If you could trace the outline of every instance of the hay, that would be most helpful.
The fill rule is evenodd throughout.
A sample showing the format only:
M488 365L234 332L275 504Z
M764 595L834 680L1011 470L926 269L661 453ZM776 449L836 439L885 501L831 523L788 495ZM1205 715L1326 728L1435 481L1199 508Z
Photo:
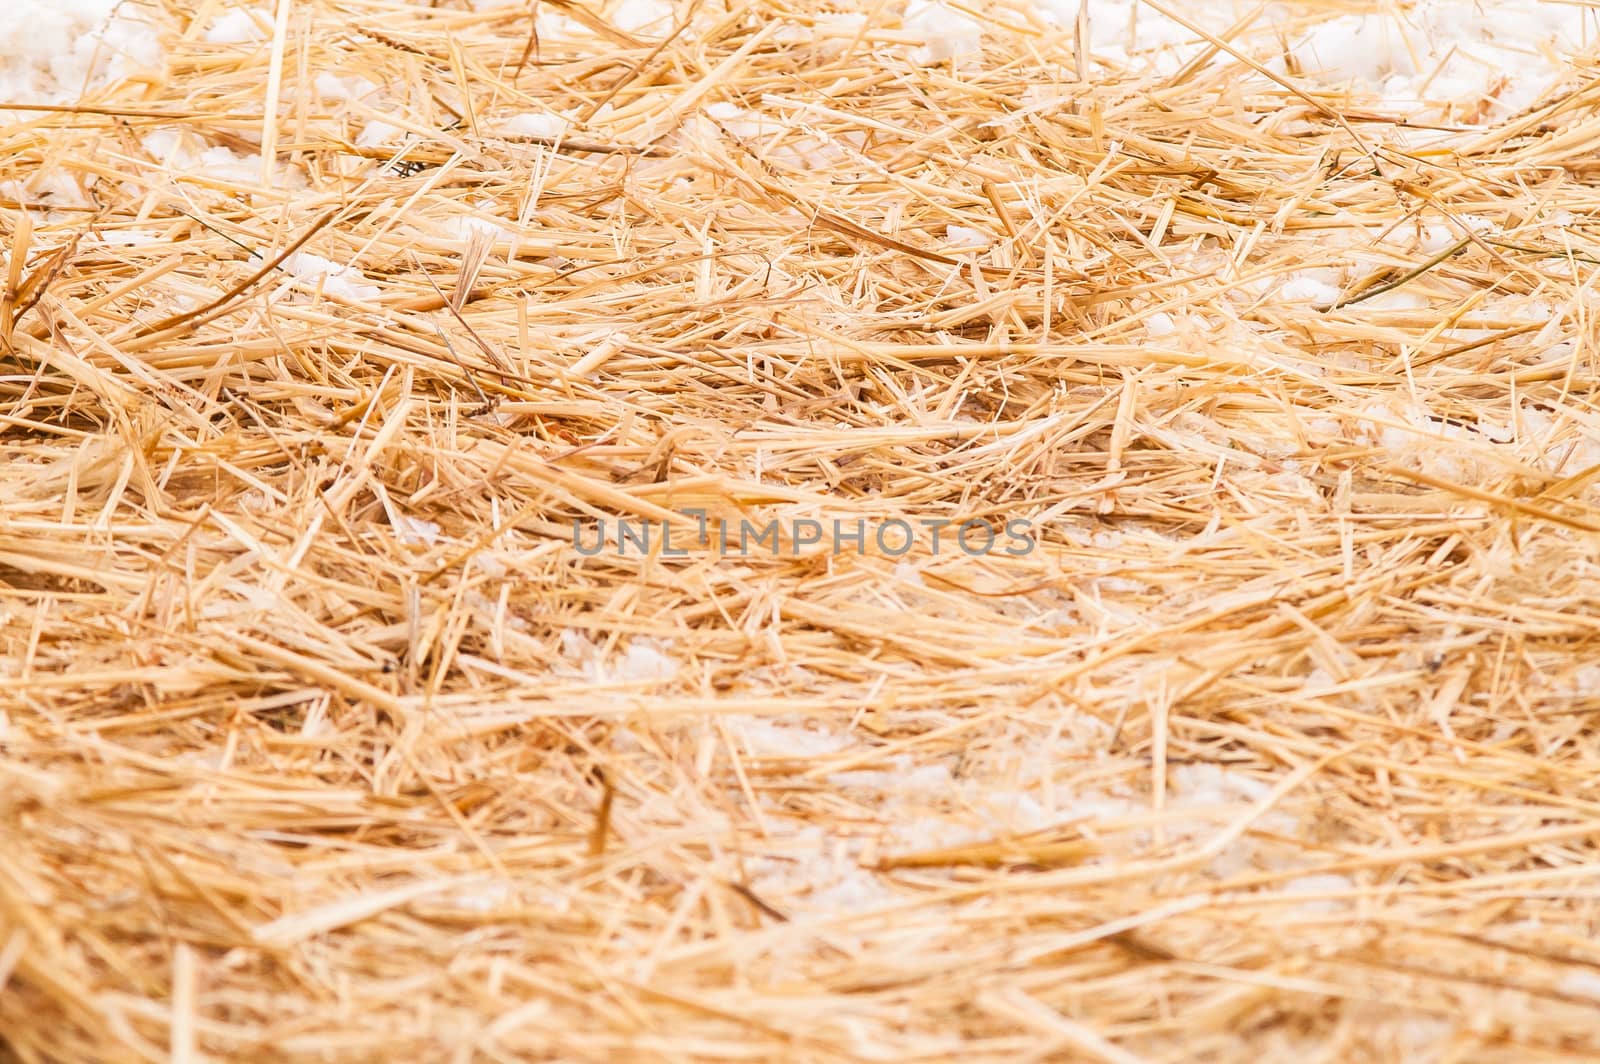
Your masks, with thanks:
M65 103L11 109L0 142L5 247L0 478L0 1054L18 1060L1589 1060L1599 1053L1596 536L1595 85L1576 74L1525 109L1445 101L1416 122L1296 76L1280 24L1194 25L1185 63L1158 69L1073 48L1075 32L1019 5L984 5L980 55L961 12L833 14L808 1L602 9L565 2L476 10L346 0L283 0L257 13L166 5L167 64ZM743 556L697 540L696 508L713 531L747 521L1027 520L1039 546L1026 554L879 550ZM580 552L572 534L621 517L671 523L683 556Z

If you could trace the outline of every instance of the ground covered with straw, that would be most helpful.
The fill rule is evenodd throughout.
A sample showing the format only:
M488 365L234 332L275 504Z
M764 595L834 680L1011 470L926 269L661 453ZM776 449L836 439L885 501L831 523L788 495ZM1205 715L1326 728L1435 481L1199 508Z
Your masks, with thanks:
M207 5L150 6L166 55L68 104L9 111L0 138L0 450L0 1059L23 1061L375 1060L1578 1061L1600 1056L1600 748L1600 510L1595 307L1600 87L1583 58L1529 108L1442 100L1425 121L1314 80L1254 18L1193 33L1185 61L1156 68L1074 47L1083 25L985 4L980 49L956 48L891 2L842 13L808 1L680 4L662 26L592 3L496 7L287 0L256 13ZM718 529L803 522L1021 522L1032 550L968 552L928 537L723 550ZM675 533L641 551L617 538L618 518Z

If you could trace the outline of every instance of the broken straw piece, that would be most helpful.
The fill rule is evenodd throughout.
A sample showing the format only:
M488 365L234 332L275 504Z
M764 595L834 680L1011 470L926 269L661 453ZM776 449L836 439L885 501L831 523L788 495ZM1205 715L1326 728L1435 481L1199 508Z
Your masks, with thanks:
M570 374L575 377L585 377L597 370L622 349L627 339L620 333L613 333L605 339L571 367Z

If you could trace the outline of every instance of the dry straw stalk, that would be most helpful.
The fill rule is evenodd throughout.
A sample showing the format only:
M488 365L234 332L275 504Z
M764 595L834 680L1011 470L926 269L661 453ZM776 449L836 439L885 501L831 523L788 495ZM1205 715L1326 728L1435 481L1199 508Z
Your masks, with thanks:
M808 1L680 4L671 33L627 33L605 8L572 2L501 8L278 0L254 43L206 43L216 6L167 3L168 68L62 107L12 108L0 136L5 293L0 321L0 1057L19 1061L274 1060L1593 1060L1599 1055L1597 605L1594 86L1507 121L1427 130L1267 69L1275 39L1246 18L1169 76L1090 57L1023 5L988 4L982 55L926 62L893 3L847 21ZM587 557L572 545L573 522L668 520L686 543L697 507L718 520L1029 520L1039 547L1023 556L910 553ZM1349 272L1336 301L1290 299L1282 282L1318 266ZM329 99L324 74L370 80L387 98ZM549 135L509 121L526 113L570 116ZM319 281L306 254L354 269Z

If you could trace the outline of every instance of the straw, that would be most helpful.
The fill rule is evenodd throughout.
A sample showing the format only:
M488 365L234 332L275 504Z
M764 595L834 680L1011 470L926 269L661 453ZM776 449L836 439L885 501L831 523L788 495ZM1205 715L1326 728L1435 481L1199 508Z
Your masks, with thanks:
M1166 67L1076 46L1092 15L1051 23L1020 2L977 6L981 50L953 49L897 3L841 12L813 0L655 5L408 5L366 0L275 0L258 40L208 41L219 7L161 6L166 68L126 74L72 104L0 105L0 446L0 1060L1595 1060L1600 954L1593 941L1600 838L1600 625L1594 620L1600 417L1592 398L1597 127L1583 57L1525 114L1451 103L1412 124L1371 96L1305 81L1263 15L1202 24ZM738 549L741 531L864 528L861 541ZM996 550L967 552L957 536L975 520L999 532ZM1295 26L1341 16L1333 4L1294 9ZM1006 554L1008 521L1032 547Z

